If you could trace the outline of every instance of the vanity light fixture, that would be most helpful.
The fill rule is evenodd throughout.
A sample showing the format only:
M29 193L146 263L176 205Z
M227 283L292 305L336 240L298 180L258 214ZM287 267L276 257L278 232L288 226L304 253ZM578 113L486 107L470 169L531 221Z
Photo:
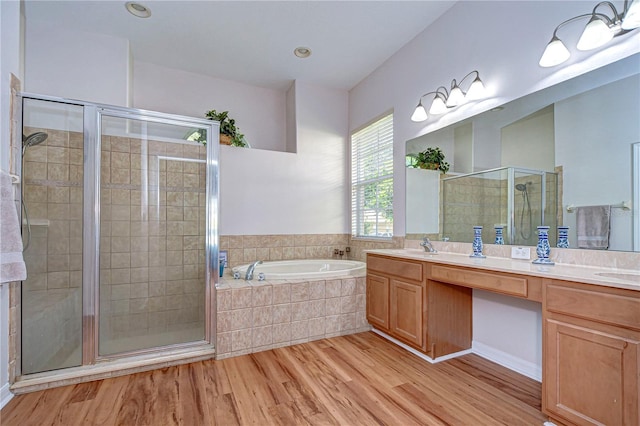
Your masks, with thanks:
M429 114L436 115L442 114L464 103L469 100L476 100L482 98L485 90L484 85L479 76L479 72L474 70L461 79L459 83L454 78L449 89L443 86L438 87L435 91L428 92L422 95L411 117L411 121L418 122L425 121L428 117L427 112L422 103L422 98L433 93L434 97L429 108ZM475 74L475 78L471 83L465 94L461 87L467 78Z
M539 63L540 67L553 67L566 61L570 56L570 52L557 35L558 30L569 23L582 19L589 19L577 43L577 49L583 51L595 49L604 45L613 38L640 27L640 0L625 0L623 12L619 13L615 6L610 1L600 1L593 9L591 13L579 15L564 21L555 28L551 39L544 51ZM600 7L611 8L612 17L598 10Z

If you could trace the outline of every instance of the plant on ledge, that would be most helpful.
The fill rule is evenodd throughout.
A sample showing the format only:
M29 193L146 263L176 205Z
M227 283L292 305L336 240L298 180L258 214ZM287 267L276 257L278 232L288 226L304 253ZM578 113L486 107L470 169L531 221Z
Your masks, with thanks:
M211 110L205 113L206 118L220 122L220 143L240 147L250 147L244 136L235 125L235 120L228 117L228 111L218 112L215 110ZM186 139L206 144L206 131L200 129L192 132Z
M443 174L447 173L450 167L449 163L445 161L445 155L438 146L434 148L428 148L424 151L414 154L407 154L407 167L419 168L433 170L440 170Z

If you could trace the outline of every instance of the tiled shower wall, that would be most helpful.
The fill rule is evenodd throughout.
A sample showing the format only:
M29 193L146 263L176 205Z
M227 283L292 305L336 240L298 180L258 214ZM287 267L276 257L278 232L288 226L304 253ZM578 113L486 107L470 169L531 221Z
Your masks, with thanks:
M492 235L494 225L498 223L506 223L507 218L506 187L506 180L476 178L478 177L466 177L446 182L443 186L443 195L445 202L443 206L446 223L440 220L441 235L453 241L461 241L470 242L473 238L472 226L483 226L483 237L486 242L488 235Z
M440 219L441 235L448 238L452 241L471 242L473 238L473 226L479 225L483 227L483 242L493 242L495 234L494 229L495 224L507 224L508 218L508 179L489 179L474 177L466 177L447 182L443 187L443 196L446 201L441 210L446 217L446 221ZM534 181L535 185L528 185L528 191L532 221L529 232L523 235L519 233L520 216L522 212L524 201L519 191L515 191L514 214L516 229L516 244L532 246L536 244L538 239L536 228L541 212L541 190L539 175L516 177L514 185ZM557 197L556 175L546 174L546 200L545 221L552 229L556 227L557 215L556 210L561 204ZM550 244L555 245L556 236L554 232L549 234ZM528 221L528 211L525 203L525 225ZM507 235L505 226L505 241L508 245Z
M194 340L204 338L204 298L205 266L204 246L205 242L206 170L205 163L192 161L206 159L206 148L201 146L153 141L147 142L132 138L102 137L100 270L101 276L101 341L111 341L119 338L169 332L179 330L200 333Z
M24 254L28 275L22 286L22 342L23 346L22 361L23 371L27 373L59 367L78 365L80 361L82 310L81 306L82 260L82 232L83 138L82 133L32 128L24 128L25 135L43 131L48 135L47 140L39 145L28 147L25 151L23 167L23 198L28 214L31 231L31 240ZM23 241L27 241L26 215L23 215Z
M101 157L101 248L100 266L101 336L105 341L151 333L180 330L186 327L203 329L204 307L205 164L187 160L207 158L205 147L103 136ZM24 199L31 221L31 244L25 255L29 275L23 286L23 344L26 349L39 347L43 351L27 350L24 355L36 357L36 351L58 359L64 354L55 357L56 352L80 347L82 311L81 307L83 207L83 133L47 129L25 128L26 135L42 130L48 134L47 141L26 150L24 168ZM49 324L59 324L42 338L43 323L35 320L46 317ZM45 308L48 315L35 315ZM62 303L47 303L54 298ZM63 302L67 297L75 303Z

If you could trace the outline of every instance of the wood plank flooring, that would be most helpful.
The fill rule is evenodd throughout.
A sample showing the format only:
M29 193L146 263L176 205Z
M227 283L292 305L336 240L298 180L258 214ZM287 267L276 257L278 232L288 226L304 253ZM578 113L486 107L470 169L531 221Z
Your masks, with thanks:
M541 384L474 355L470 355L432 365L372 333L369 332L323 340L217 361L211 360L89 383L57 388L14 397L0 413L1 426L54 425L377 425L541 425L547 418L540 412Z

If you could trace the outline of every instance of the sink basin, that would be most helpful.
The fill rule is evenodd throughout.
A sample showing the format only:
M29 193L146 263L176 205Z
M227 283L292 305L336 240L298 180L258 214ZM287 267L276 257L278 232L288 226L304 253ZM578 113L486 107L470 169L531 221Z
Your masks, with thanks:
M603 277L612 278L630 281L636 282L640 283L640 274L620 273L596 273L595 275L601 276Z

